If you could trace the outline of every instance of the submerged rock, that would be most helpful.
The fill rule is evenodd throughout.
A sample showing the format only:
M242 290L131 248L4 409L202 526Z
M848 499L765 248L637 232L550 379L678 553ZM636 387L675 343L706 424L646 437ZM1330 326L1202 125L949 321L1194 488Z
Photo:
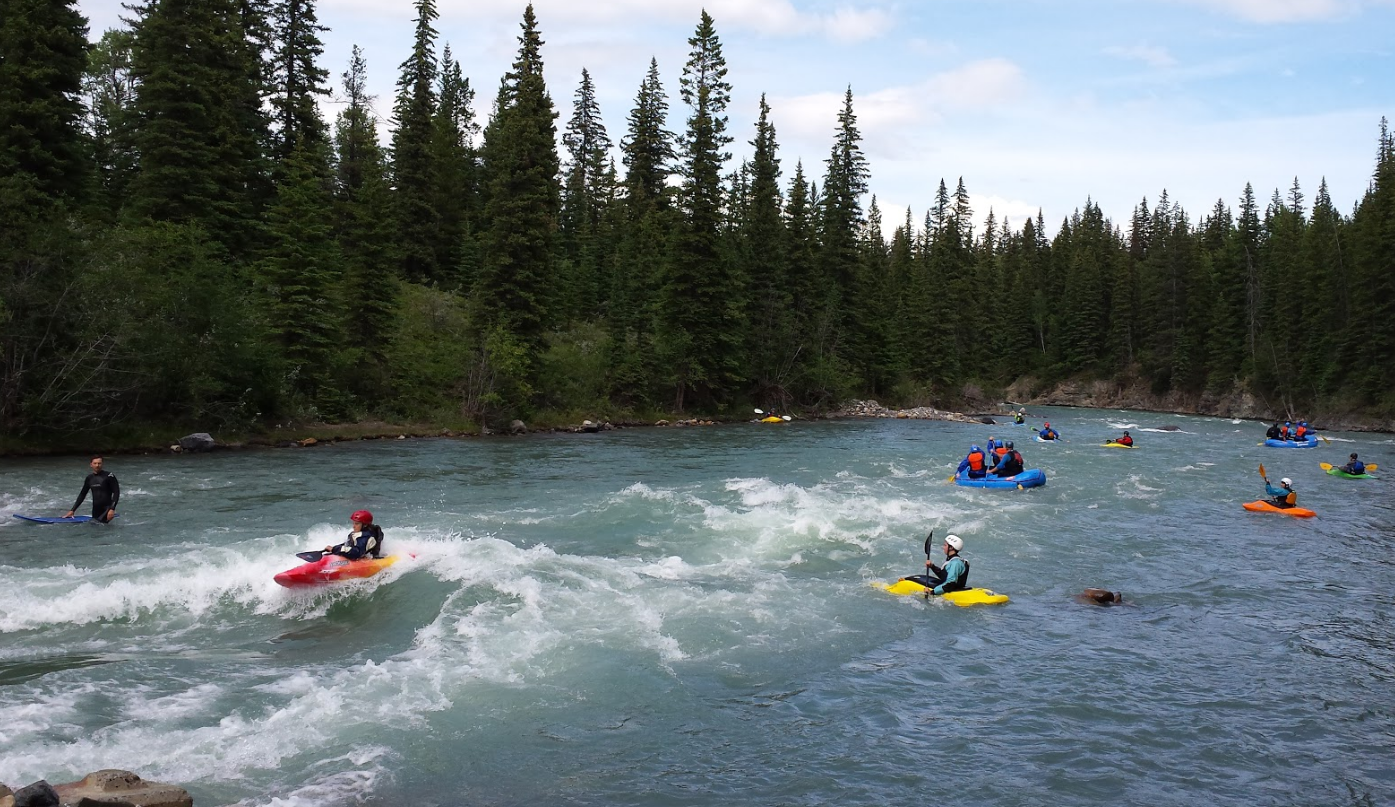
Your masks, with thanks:
M522 421L516 419L510 422L509 429L510 433L516 435L520 435L529 433L526 424Z

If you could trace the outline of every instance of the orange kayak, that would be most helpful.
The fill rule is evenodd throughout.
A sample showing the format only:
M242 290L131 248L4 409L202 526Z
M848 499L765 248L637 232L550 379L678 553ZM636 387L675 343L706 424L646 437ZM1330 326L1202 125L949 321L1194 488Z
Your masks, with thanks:
M1244 509L1253 512L1268 512L1303 518L1308 518L1316 516L1315 511L1299 507L1281 508L1266 501L1255 501L1242 504Z

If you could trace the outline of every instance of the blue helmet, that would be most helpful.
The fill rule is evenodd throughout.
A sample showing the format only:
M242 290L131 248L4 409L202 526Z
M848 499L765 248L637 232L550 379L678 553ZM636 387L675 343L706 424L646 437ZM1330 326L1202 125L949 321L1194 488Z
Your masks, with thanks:
M971 451L982 451L981 447L977 444L973 444L972 446L971 444Z
M1285 425L1291 425L1291 421L1285 421Z

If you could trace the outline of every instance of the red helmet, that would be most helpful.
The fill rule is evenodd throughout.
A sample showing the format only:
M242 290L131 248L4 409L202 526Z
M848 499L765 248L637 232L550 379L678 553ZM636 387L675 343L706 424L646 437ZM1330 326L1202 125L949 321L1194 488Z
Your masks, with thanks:
M372 513L366 510L357 510L351 516L351 521L359 523L368 524L373 523L373 517Z

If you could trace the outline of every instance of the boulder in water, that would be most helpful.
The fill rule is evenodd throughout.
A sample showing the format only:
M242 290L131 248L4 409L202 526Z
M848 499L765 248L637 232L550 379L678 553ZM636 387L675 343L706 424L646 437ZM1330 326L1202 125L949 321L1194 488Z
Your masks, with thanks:
M135 807L192 807L193 801L189 793L182 788L173 785L146 781L136 774L128 771L113 769L106 769L89 774L78 782L57 785L55 791L63 804L79 804L102 805L129 804Z
M1180 427L1174 425L1158 426L1158 430L1162 431L1173 432L1181 431Z
M15 807L58 807L61 803L60 796L47 781L42 779L13 793L13 796L9 798Z
M511 421L509 428L511 434L518 435L527 434L529 430L523 421L515 419L516 420Z
M186 452L194 452L209 451L216 447L216 442L210 434L206 433L194 433L179 439L178 443L182 450Z

